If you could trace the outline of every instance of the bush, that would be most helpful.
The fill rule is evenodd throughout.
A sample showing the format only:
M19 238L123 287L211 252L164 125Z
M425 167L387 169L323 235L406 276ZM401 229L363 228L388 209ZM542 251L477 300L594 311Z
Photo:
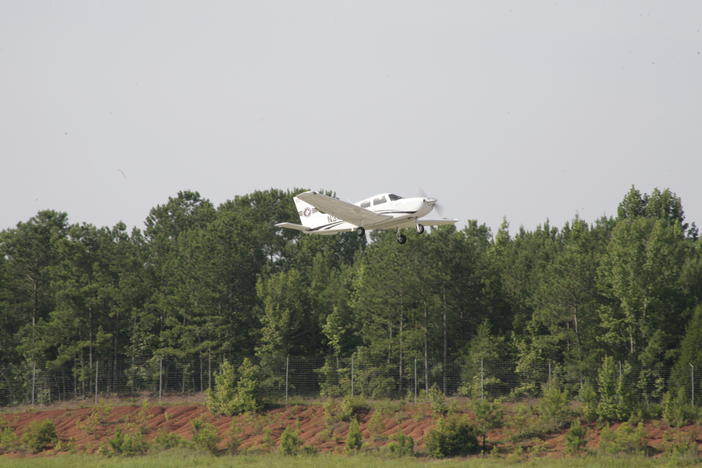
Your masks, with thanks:
M188 445L187 441L182 437L177 434L173 433L164 432L160 432L155 438L153 442L154 446L157 450L167 450Z
M663 436L664 444L664 453L674 461L682 465L689 464L700 463L699 455L697 447L696 433L687 433L672 429L665 432Z
M442 416L446 416L448 409L446 402L446 397L436 384L434 384L427 393L427 397L430 403L433 412Z
M625 422L620 425L614 432L607 425L603 428L600 434L600 450L607 454L637 454L646 455L647 447L645 436L645 431L642 423L639 423L635 429L630 424Z
M300 449L302 445L302 442L296 432L287 427L281 435L279 442L279 451L281 455L290 456L298 454Z
M457 417L451 418L442 418L439 422L436 428L429 433L426 439L426 445L429 452L433 457L440 458L467 455L473 453L477 453L479 449L477 438L478 430L467 421Z
M586 421L591 422L595 421L597 418L597 395L595 390L591 383L587 381L581 386L578 397L579 401L583 404L582 413Z
M347 453L357 453L361 448L363 443L362 439L362 435L358 421L356 418L353 418L349 426L349 430L346 441L346 449Z
M148 451L149 446L144 437L142 432L137 430L138 431L123 432L122 428L117 428L114 437L108 440L107 454L110 455L131 456L142 455Z
M482 448L485 452L487 434L490 430L502 427L503 423L503 410L502 405L498 402L491 402L480 399L473 402L473 408L476 418L476 428L482 437Z
M400 432L395 434L391 438L392 442L388 445L388 449L392 455L400 457L407 456L414 456L414 439L411 437Z
M353 417L364 411L368 411L370 408L365 399L358 397L351 397L347 396L342 399L340 403L333 399L327 399L323 404L325 418L328 423L332 423L342 421L351 421Z
M53 422L49 420L33 421L25 431L22 437L22 443L28 448L35 453L37 453L54 446L58 441L55 426Z
M581 420L577 419L572 422L570 428L565 434L566 444L566 451L571 454L576 454L580 452L585 445L586 441L585 437L587 432L587 428L581 425Z
M239 378L237 379L232 365L225 360L215 378L215 384L214 391L208 391L207 400L207 406L213 414L219 414L229 416L246 412L257 412L262 405L260 399L259 368L246 357L238 370Z
M561 390L557 381L552 379L543 387L543 396L538 405L539 412L543 425L546 430L552 430L561 428L567 421L571 414L568 396L566 389Z
M675 397L672 396L670 392L666 392L663 397L663 419L670 427L681 427L691 422L695 417L696 410L693 406L689 404L688 398L684 387L680 387Z
M214 453L218 450L216 447L220 440L218 433L214 425L208 422L203 421L200 419L196 419L192 421L192 441L195 447Z
M17 435L13 429L8 425L4 424L3 425L4 421L0 420L0 455L5 453L10 452L16 451L20 449L19 439Z

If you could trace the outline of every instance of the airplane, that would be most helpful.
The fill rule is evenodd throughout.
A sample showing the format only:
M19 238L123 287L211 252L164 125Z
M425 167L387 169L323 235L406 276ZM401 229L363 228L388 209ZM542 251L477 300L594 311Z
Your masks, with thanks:
M437 203L437 199L425 197L404 198L391 193L379 194L353 204L313 191L306 191L293 197L302 225L286 222L274 224L277 227L297 230L306 234L331 235L343 232L356 232L359 237L364 237L366 230L382 230L397 229L397 241L401 244L406 243L407 237L399 231L403 228L414 227L417 233L422 234L427 226L454 224L459 220L443 218L430 220L421 218L430 213Z

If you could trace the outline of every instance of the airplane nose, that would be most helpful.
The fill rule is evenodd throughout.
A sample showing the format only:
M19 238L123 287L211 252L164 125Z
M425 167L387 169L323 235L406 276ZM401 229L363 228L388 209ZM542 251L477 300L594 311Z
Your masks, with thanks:
M432 206L434 206L437 202L439 200L432 198L425 198L424 201L427 205Z

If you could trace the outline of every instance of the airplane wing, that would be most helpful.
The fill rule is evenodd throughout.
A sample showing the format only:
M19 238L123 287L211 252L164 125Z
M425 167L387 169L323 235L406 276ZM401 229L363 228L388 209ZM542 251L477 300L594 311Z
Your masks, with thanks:
M421 219L417 220L418 223L427 226L433 226L453 224L457 223L459 221L456 219L451 219L444 218L436 220Z
M314 206L322 212L357 226L363 226L378 223L392 219L392 217L376 213L353 204L336 199L313 191L309 191L297 195L297 197Z
M309 230L309 228L305 226L298 224L286 222L281 222L283 223L278 223L274 225L277 227L285 228L290 229L292 229L305 232Z

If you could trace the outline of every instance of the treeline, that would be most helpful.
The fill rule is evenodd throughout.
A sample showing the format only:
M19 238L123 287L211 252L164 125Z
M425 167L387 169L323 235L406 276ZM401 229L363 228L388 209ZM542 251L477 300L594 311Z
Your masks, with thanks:
M246 357L253 357L273 385L291 355L326 360L318 371L320 388L327 394L349 393L349 360L366 363L354 376L355 392L375 397L405 396L418 371L424 383L435 382L447 393L447 368L460 368L463 392L471 392L480 377L480 391L510 374L523 377L517 392L536 395L549 376L577 385L595 381L604 361L616 367L620 378L644 400L659 399L666 390L691 389L690 365L702 370L702 247L695 225L687 225L680 199L668 189L644 194L632 186L619 205L616 217L603 217L590 224L577 217L560 228L548 224L510 234L506 220L496 233L472 220L462 230L446 227L421 235L410 233L407 245L398 245L393 232L374 232L371 244L351 233L330 237L305 235L275 228L274 223L298 219L291 197L302 190L268 190L237 197L216 207L196 192L185 191L150 210L143 230L69 223L67 213L45 211L0 233L0 393L1 405L34 397L37 373L86 392L97 365L115 380L143 378L164 360L180 363L183 389L197 390L224 359L238 364ZM496 364L507 361L515 365L505 370Z

